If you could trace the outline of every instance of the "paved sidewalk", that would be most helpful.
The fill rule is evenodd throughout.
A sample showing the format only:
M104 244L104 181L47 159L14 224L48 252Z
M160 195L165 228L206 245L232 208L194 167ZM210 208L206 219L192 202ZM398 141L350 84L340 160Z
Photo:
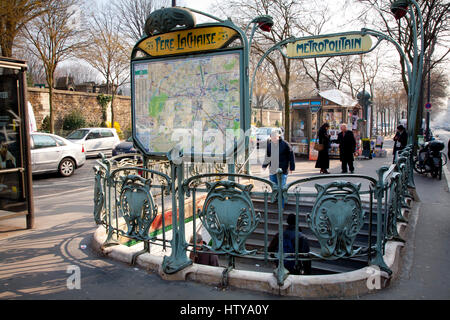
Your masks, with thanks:
M97 227L93 220L93 187L88 186L84 191L78 191L76 197L68 193L57 198L47 197L37 197L36 202L36 229L0 233L0 299L187 299L191 300L216 299L249 299L262 300L273 299L288 300L292 299L249 291L231 289L222 291L210 286L189 282L172 282L163 280L157 275L146 272L98 255L89 248L90 239ZM360 298L363 299L450 299L450 293L450 252L448 248L450 237L450 195L446 188L447 182L415 175L417 188L421 201L420 211L417 217L410 217L409 235L407 246L404 251L403 271L399 279L388 288ZM355 161L356 173L376 177L376 170L384 165L390 165L392 161L392 141L387 140L384 146L389 150L387 157ZM314 161L298 160L294 174L290 176L288 181L317 174L319 170L314 168ZM82 281L81 290L68 290L66 281L70 275L67 271L70 266L80 266ZM331 160L331 173L340 173L340 160ZM0 230L5 230L9 224L14 225L14 221L1 221ZM260 166L254 166L254 174L261 173Z

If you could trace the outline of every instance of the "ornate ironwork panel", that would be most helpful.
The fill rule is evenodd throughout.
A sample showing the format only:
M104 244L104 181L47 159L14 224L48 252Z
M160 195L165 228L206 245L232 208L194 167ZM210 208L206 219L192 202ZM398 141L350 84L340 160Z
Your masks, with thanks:
M98 167L94 167L95 174L94 193L94 219L96 224L101 224L105 222L104 217L106 213L105 204L105 197L103 180L104 178L104 174L102 170Z
M324 185L315 184L318 194L311 213L307 217L308 224L316 236L321 246L321 256L325 258L332 258L351 257L358 253L360 249L354 250L353 245L356 237L363 225L365 213L362 209L359 193L361 184L356 185L352 183L343 181L337 181Z
M218 253L226 253L232 255L242 255L255 253L256 251L247 251L245 248L245 242L248 237L256 228L260 220L260 214L256 214L249 194L254 185L243 185L227 180L213 183L206 183L208 193L202 210L199 216L203 225L210 234L213 240L211 249Z
M153 221L157 214L157 207L152 196L151 189L152 180L143 178L135 175L130 175L121 178L123 182L117 205L122 213L127 225L127 231L126 235L143 240L148 240L149 238L148 232Z

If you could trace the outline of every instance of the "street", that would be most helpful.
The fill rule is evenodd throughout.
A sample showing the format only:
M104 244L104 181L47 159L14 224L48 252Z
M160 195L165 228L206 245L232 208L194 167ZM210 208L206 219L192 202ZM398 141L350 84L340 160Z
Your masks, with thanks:
M256 292L233 289L221 290L216 287L190 282L166 281L154 274L101 256L90 249L91 238L96 228L93 217L93 191L94 173L92 168L97 159L88 159L85 165L68 178L62 178L55 174L34 177L34 193L36 220L35 230L25 230L25 217L2 221L0 228L0 299L127 299L131 300L154 299L268 300L272 299L291 300L292 298L280 297ZM399 280L383 291L357 298L368 299L438 299L450 297L448 267L450 267L450 258L446 247L449 242L450 220L448 216L448 209L450 202L445 177L441 181L415 174L415 179L421 202L420 216L411 225L415 231L408 240L408 248L405 254L404 271ZM355 162L356 172L374 175L374 169L391 162L391 150L386 158L377 158ZM295 178L318 173L313 161L298 160ZM81 279L80 288L69 289L68 280L77 268ZM339 169L339 160L332 160L330 170L336 174ZM392 140L386 145L392 147ZM425 242L422 237L428 237Z
M92 169L96 159L88 159L83 167L75 171L74 175L68 178L61 178L56 174L36 176L33 184L36 218L36 225L34 230L25 230L25 217L2 221L0 229L0 299L124 299L128 300L151 299L214 299L273 299L273 296L239 290L220 291L216 288L191 282L173 282L162 280L159 276L98 255L89 248L90 240L97 227L93 219L93 191L94 173ZM81 288L70 290L66 284L73 266L80 268Z

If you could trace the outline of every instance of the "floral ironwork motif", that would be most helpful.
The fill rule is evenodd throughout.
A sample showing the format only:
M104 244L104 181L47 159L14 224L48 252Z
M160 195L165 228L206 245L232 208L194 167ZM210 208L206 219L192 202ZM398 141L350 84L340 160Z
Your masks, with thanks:
M151 192L152 179L145 179L139 176L131 175L130 176L122 177L123 182L118 202L119 209L122 213L128 228L126 235L141 239L142 240L148 240L149 238L148 232L152 223L156 216L158 211Z
M254 185L243 185L230 181L219 181L214 183L206 183L208 194L202 211L199 216L203 225L210 234L213 239L211 249L218 253L225 253L236 256L241 255L252 254L257 251L247 251L245 248L245 241L257 226L260 220L260 215L255 213L253 205L249 194Z
M311 213L307 217L308 224L316 236L321 246L321 256L324 258L332 258L351 257L358 253L360 249L354 250L353 245L356 237L363 225L365 212L362 210L361 201L359 194L361 184L356 185L349 182L337 181L326 185L315 185L318 195Z
M104 204L105 200L105 198L102 180L103 182L103 176L102 172L99 168L95 167L94 168L95 172L94 195L94 219L96 224L100 224L102 223L104 219L103 219L106 212Z

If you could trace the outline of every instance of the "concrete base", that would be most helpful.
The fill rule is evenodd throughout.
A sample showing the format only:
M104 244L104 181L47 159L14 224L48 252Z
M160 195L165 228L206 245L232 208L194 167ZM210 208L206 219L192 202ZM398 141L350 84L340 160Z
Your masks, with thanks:
M389 285L391 281L395 280L398 276L401 263L401 250L405 244L401 242L389 241L386 245L384 257L384 261L393 272L391 276L374 266L370 266L350 272L331 275L303 276L299 275L289 275L282 286L278 286L276 278L273 273L267 273L242 270L231 270L228 275L228 284L232 287L269 293L277 295L305 298L328 298L355 297L382 289ZM170 255L170 248L166 251L153 250L138 257L135 265L152 272L157 273L164 279L179 281L194 281L215 286L220 285L224 268L197 264L193 264L174 274L166 274L162 269L163 256ZM130 264L134 253L142 250L143 244L130 247L120 244L114 246L102 247L106 237L105 228L101 225L95 232L92 245L94 249L113 259ZM407 223L398 223L398 233L402 238L406 235ZM407 219L411 211L419 209L415 202L411 202L411 208L403 209L403 214Z

